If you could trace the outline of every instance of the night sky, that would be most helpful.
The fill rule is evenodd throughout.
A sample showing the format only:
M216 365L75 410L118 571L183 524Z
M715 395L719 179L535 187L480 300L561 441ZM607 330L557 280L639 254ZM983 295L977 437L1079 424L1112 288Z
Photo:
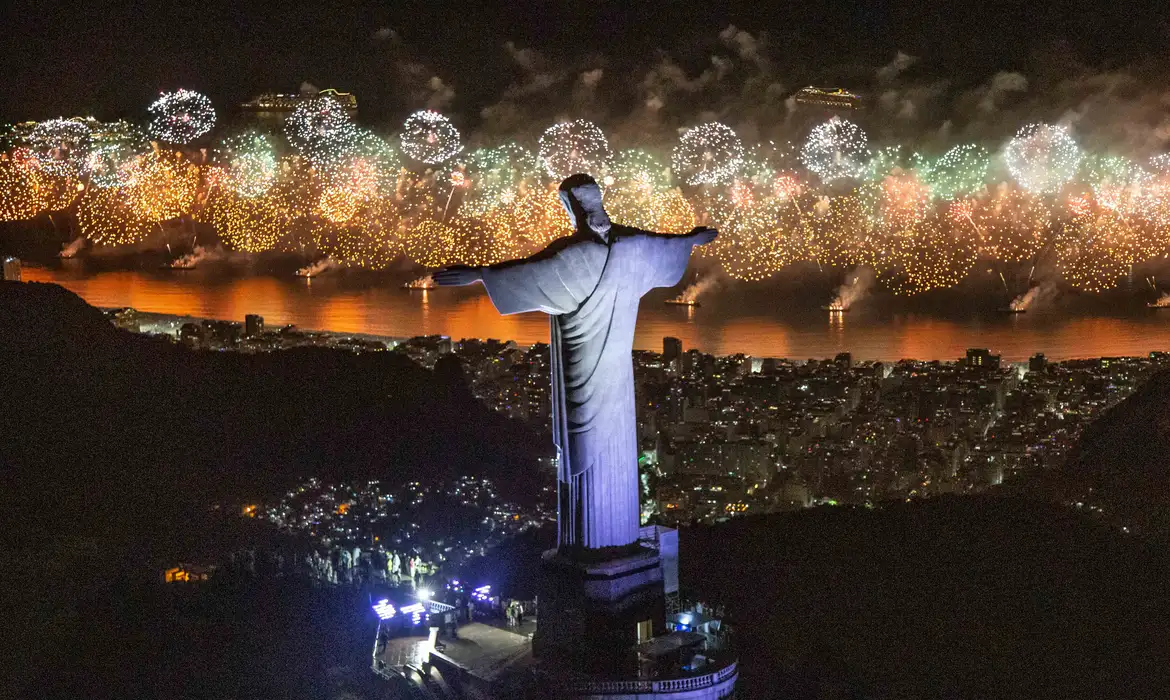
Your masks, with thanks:
M1131 3L1091 0L1047 4L960 1L852 3L829 0L806 2L509 2L258 2L207 0L199 2L14 2L0 10L0 119L10 121L89 113L101 118L139 118L159 91L185 87L206 92L217 105L230 105L266 90L293 91L303 81L357 92L363 120L372 124L393 121L427 102L426 83L436 75L454 95L443 107L472 129L481 111L517 80L517 65L503 45L535 50L548 60L582 69L605 66L609 76L649 63L663 50L688 72L702 70L723 29L731 24L765 42L777 72L795 81L847 80L888 62L899 50L919 58L917 70L971 85L1000 70L1018 70L1043 51L1101 68L1126 65L1164 49L1170 34L1169 15L1155 2Z

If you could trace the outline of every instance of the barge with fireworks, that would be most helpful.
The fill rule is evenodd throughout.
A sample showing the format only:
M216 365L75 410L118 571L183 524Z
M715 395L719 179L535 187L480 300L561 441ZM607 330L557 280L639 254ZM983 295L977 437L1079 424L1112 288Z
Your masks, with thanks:
M403 284L402 288L409 291L426 291L435 289L436 285L431 276L426 276Z

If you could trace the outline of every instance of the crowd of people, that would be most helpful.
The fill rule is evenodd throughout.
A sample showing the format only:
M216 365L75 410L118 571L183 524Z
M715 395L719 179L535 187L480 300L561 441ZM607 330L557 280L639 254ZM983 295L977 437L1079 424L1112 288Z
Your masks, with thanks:
M302 546L284 543L262 548L249 547L231 553L226 564L227 570L253 575L303 575L323 584L363 587L367 584L386 584L419 588L428 584L438 573L438 566L413 553L388 552L373 548L364 550L359 547L336 546L332 547Z

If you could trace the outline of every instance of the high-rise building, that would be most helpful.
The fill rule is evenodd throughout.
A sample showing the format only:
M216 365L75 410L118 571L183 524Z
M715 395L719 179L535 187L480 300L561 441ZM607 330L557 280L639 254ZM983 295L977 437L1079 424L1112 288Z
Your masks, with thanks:
M245 337L253 337L261 335L264 331L264 318L256 314L248 314L245 318Z
M674 337L663 337L663 363L670 363L678 359L682 355L683 349L682 341Z
M989 350L984 348L972 348L967 350L966 355L966 364L970 367L982 367L992 369L999 369L1000 365L1000 356L991 354Z
M1046 371L1047 365L1047 359L1043 353L1038 353L1029 359L1028 368L1030 372L1042 373Z
M3 261L3 275L2 279L6 281L22 281L22 273L21 262L18 258L12 257L5 257Z
M181 325L178 334L178 340L183 344L193 348L199 347L203 344L204 336L204 330L201 325L189 322Z
M836 355L834 361L839 368L845 370L851 369L852 365L852 360L851 353L847 352L843 352Z

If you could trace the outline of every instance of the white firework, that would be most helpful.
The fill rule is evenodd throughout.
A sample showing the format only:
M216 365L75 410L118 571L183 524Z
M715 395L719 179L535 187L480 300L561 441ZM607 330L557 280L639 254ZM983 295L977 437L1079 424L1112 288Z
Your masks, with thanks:
M586 120L576 120L572 122L560 123L548 128L542 135L539 142L539 157L541 164L550 176L557 179L562 179L574 174L596 172L604 168L613 154L604 133L594 124Z
M864 130L851 122L835 117L813 129L800 152L800 160L808 170L816 174L826 183L843 178L855 178L861 175L869 158L868 140Z
M200 93L184 89L164 94L148 108L152 117L148 130L151 136L165 142L176 144L187 144L210 132L215 123L216 117L215 111L210 100Z
M1080 148L1065 127L1039 123L1034 123L1021 128L1004 150L1004 160L1013 178L1024 188L1034 193L1054 193L1075 177L1082 155Z
M78 175L86 168L90 154L91 140L91 129L83 122L58 118L38 123L28 136L28 142L33 154L43 170L52 174L61 176Z
M713 185L726 183L733 177L743 162L744 148L740 138L730 127L718 122L712 122L687 130L682 136L679 143L672 152L672 168L689 185Z
M328 163L339 159L351 151L356 142L357 132L344 105L333 97L319 97L300 103L285 121L284 130L290 144L305 157L317 164Z
M444 162L460 152L463 148L460 133L448 119L439 113L429 110L414 112L405 122L400 137L403 152L409 157L426 164L432 165Z

